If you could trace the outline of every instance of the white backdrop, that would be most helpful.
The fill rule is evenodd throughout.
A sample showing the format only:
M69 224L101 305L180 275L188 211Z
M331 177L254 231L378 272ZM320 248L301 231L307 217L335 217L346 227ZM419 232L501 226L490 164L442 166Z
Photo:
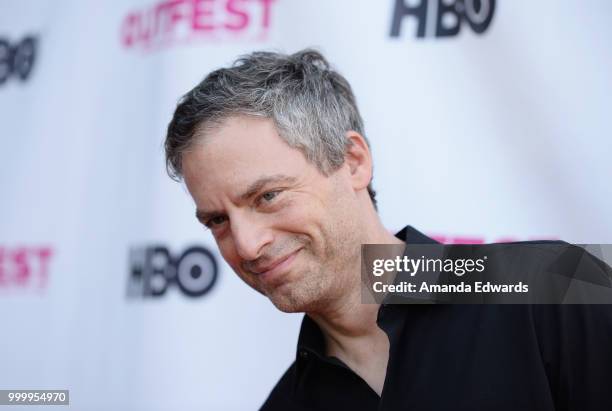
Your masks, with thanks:
M166 177L162 146L165 130L178 98L214 69L232 62L237 56L260 48L293 52L308 46L318 47L354 87L374 152L375 180L383 222L392 230L407 224L449 242L544 238L593 243L612 242L612 142L609 131L612 114L612 4L608 1L528 0L378 0L180 0L64 1L4 0L0 10L0 389L70 389L73 410L256 410L292 359L301 315L279 314L268 301L242 284L220 259L210 236L195 222L193 205L184 188ZM129 249L162 245L176 258L192 245L212 250L219 265L217 280L208 293L190 299L174 283L161 297L127 295L135 267ZM400 34L391 37L393 16L399 3L425 14L400 17ZM487 27L474 30L468 21L481 21L493 16ZM459 23L457 35L436 36L436 31L451 31ZM424 37L416 36L421 23Z

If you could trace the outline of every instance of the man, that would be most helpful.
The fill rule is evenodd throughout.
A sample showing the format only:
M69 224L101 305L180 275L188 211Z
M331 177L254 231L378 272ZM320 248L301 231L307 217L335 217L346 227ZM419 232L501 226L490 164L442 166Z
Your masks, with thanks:
M263 410L397 410L495 410L612 409L605 380L612 381L612 322L612 316L606 306L585 306L571 311L563 307L456 305L385 306L361 303L360 244L436 243L408 226L394 237L385 229L377 213L372 180L372 157L351 87L316 51L306 50L290 55L257 51L238 60L232 67L215 70L181 100L169 125L165 147L170 175L184 181L197 206L196 218L211 230L225 260L246 283L269 298L283 312L306 312L300 333L296 360L283 376L263 406Z

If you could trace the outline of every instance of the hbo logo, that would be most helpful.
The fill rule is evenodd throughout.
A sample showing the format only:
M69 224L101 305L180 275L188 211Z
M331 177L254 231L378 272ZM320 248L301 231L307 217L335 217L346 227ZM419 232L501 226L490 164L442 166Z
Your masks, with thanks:
M473 31L480 34L487 30L492 20L495 9L495 0L396 0L393 14L390 37L399 37L403 22L408 18L415 19L417 24L416 37L420 38L427 37L445 37L456 36L459 32L463 21L467 22Z
M27 36L15 45L11 45L7 39L0 37L0 85L4 84L13 74L23 81L27 80L32 70L36 56L36 38L32 36Z
M135 297L159 297L165 294L166 290L173 285L178 287L183 294L190 297L199 297L210 291L215 284L218 274L218 265L214 256L210 251L202 247L195 246L187 249L178 257L173 257L168 249L163 246L131 248L129 259L130 273L128 281L128 296Z

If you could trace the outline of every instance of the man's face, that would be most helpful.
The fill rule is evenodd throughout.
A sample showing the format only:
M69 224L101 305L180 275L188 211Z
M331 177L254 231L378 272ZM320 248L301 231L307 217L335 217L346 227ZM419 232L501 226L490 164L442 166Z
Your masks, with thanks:
M225 260L247 284L269 297L278 308L286 312L313 311L332 301L355 280L346 273L355 273L359 266L360 230L356 215L356 197L350 182L350 173L346 164L329 176L324 176L315 166L308 162L300 151L289 146L278 134L271 120L245 116L228 117L219 127L200 136L200 140L183 157L183 173L187 187L196 204L198 220L209 227Z

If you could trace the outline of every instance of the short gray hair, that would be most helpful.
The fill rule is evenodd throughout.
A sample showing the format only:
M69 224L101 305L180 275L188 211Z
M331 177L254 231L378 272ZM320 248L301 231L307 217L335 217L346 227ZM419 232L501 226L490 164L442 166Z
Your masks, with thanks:
M178 181L182 180L182 155L194 142L196 132L213 128L232 115L250 115L272 119L279 134L290 146L301 151L309 162L313 163L325 176L339 168L344 162L346 151L351 144L345 134L350 130L358 132L365 138L364 128L351 87L344 77L332 69L322 54L315 50L306 49L290 55L272 52L256 52L240 57L231 67L214 70L199 84L181 98L168 127L165 145L167 171L171 178ZM370 181L368 192L373 203L376 208L375 192Z

